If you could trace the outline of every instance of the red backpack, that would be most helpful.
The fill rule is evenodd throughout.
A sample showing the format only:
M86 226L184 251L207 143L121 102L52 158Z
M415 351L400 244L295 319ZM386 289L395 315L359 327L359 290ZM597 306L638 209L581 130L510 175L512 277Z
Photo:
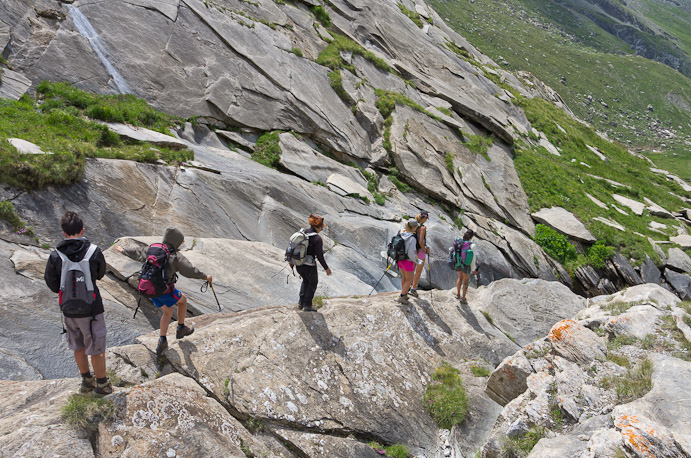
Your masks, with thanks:
M139 278L138 289L141 294L147 297L152 298L158 297L171 292L174 287L174 283L166 283L166 270L168 266L170 255L170 250L164 243L154 243L148 247L146 254L146 259L139 273Z

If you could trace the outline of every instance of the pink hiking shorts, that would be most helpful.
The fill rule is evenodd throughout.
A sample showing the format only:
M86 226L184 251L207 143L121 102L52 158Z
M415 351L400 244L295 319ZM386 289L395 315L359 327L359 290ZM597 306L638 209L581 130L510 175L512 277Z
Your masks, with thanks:
M398 262L398 266L400 270L408 272L411 272L415 270L415 264L413 261L409 260L405 259L407 260L399 260Z

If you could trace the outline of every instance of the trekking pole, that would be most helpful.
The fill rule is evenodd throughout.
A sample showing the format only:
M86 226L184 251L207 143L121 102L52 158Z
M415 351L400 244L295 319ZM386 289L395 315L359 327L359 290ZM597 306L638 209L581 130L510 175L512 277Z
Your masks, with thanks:
M210 285L213 294L218 306L219 312L223 311L222 310L213 286L213 284L208 281L205 281L202 285L200 289L201 293L207 292Z
M393 264L393 261L392 261L384 272L382 276L374 286L372 290L368 295L369 296L373 293L378 285L386 274L387 272Z
M136 317L136 315L140 307L141 295L141 291L138 296L137 306L134 313L133 318L134 320Z
M430 287L430 301L434 306L433 301L433 289L431 277L431 262L428 254L427 259L427 266L428 280Z

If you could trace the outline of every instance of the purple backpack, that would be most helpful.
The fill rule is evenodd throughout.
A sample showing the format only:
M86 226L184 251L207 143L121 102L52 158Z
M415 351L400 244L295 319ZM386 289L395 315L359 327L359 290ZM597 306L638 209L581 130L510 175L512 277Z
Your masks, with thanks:
M141 294L147 297L152 298L158 297L173 291L174 284L170 284L166 282L166 270L169 262L170 254L169 248L164 243L154 243L148 247L146 254L146 260L142 266L139 275L138 289Z

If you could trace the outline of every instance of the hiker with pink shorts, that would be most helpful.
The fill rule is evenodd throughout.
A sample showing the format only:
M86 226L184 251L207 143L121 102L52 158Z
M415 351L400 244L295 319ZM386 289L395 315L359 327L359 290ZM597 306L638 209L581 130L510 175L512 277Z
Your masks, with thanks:
M417 240L415 231L418 225L416 219L410 219L406 224L400 234L405 243L405 258L398 261L398 265L402 278L402 284L401 293L398 299L399 303L408 304L407 294L413 281L415 266L418 261L416 251Z
M413 282L410 291L410 295L417 297L417 291L418 285L424 266L425 260L430 251L429 247L426 244L426 226L423 224L428 221L429 216L428 212L424 211L418 214L415 219L418 224L416 229L417 245L417 255L418 261L423 261L416 264Z

